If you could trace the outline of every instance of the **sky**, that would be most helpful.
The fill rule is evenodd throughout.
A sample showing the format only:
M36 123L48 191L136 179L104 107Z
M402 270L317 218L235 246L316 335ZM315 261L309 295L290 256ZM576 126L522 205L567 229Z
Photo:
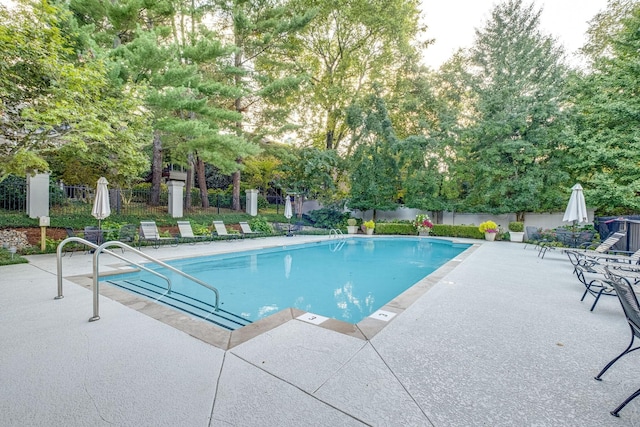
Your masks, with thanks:
M423 61L426 65L436 68L452 56L459 47L471 47L475 36L475 28L482 28L490 16L490 12L498 1L494 0L421 0L423 21L428 27L426 36L436 41L426 49L423 55ZM541 28L543 32L555 36L565 48L569 61L573 65L580 65L579 59L568 56L573 52L582 47L585 40L585 33L588 28L588 22L599 12L606 9L607 0L534 0L535 6L543 9L541 16Z

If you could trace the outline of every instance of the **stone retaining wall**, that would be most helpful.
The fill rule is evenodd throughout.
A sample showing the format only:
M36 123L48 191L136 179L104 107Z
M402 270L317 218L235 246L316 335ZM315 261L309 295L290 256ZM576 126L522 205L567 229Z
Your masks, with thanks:
M13 246L16 247L18 251L30 246L27 238L26 233L20 231L8 229L2 229L0 232L0 245L3 247L8 248Z

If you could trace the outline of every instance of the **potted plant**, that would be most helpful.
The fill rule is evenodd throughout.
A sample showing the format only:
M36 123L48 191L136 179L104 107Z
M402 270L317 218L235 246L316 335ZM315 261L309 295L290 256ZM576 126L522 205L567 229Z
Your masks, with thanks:
M481 223L479 227L479 231L484 233L485 237L485 240L490 241L494 241L496 236L499 231L498 225L495 222L491 221L486 221L482 223Z
M357 234L358 227L357 224L357 220L354 218L350 218L347 220L348 226L347 225L348 233L350 234Z
M523 242L524 234L524 223L519 221L509 222L508 228L509 230L510 241L515 242Z
M372 235L375 228L375 222L372 220L370 220L363 223L363 224L366 230L367 235Z
M414 221L414 225L417 230L419 235L424 236L428 236L430 232L433 227L433 224L428 215L424 214L417 214Z

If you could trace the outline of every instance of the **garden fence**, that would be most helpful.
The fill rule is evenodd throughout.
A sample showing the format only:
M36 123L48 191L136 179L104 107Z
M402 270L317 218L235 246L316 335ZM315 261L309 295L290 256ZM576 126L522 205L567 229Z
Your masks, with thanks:
M159 214L166 214L168 210L168 202L169 196L166 190L160 192L160 203L156 206L151 204L151 190L146 188L135 188L129 189L109 188L110 203L112 214L139 216ZM95 186L83 185L66 185L62 183L51 183L49 195L50 214L56 216L83 215L90 215L95 195ZM17 212L26 212L27 188L25 179L10 176L0 183L0 211ZM191 211L219 213L224 209L228 210L232 208L232 196L225 193L208 193L209 208L205 209L201 207L201 197L198 189L192 189L191 194ZM266 197L266 204L276 205L277 212L284 212L284 199L278 195L270 195ZM241 209L245 211L246 199L243 194L240 198Z

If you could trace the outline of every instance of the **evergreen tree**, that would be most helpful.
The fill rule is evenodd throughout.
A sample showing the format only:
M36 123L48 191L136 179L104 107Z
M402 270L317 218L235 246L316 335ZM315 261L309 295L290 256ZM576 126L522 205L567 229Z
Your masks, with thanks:
M282 102L289 92L296 89L304 77L292 70L291 63L277 53L286 50L293 34L306 26L315 13L311 9L297 15L285 1L263 0L209 0L209 7L220 19L220 31L230 37L230 44L234 45L233 63L234 71L232 83L243 91L233 101L234 110L242 116L236 121L235 130L237 136L259 142L265 135L278 133L282 117L287 117L277 108L273 109L269 106L282 106L287 104ZM244 155L237 155L236 160L238 165L233 175L233 197L232 206L234 210L240 210L240 169Z
M563 54L553 38L540 32L540 11L520 0L509 0L496 6L484 28L476 30L476 38L470 55L472 97L476 99L473 123L463 132L464 157L459 158L462 168L469 170L465 174L470 181L466 183L465 206L467 210L502 213L515 212L522 221L524 212L561 209L567 194L568 176L561 167L561 160L571 135L566 113L566 68L563 64Z

